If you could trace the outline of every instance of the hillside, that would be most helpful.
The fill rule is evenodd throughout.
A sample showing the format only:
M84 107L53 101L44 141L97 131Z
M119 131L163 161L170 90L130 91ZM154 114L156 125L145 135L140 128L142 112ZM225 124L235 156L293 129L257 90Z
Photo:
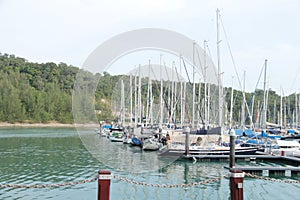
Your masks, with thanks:
M0 54L0 121L13 123L18 122L23 122L36 123L40 122L45 123L54 121L61 123L73 123L72 108L72 92L75 78L79 68L62 63L56 64L52 62L44 63L34 63L22 58L17 57L13 55L4 54ZM117 116L112 116L111 105L112 99L112 94L115 86L120 78L120 76L113 76L105 72L96 76L101 76L96 92L95 99L95 110L99 111L97 114L99 120L113 120ZM268 121L277 123L278 119L278 113L280 106L280 97L273 91L268 91ZM234 107L233 120L238 123L240 119L240 114L242 98L241 92L234 90ZM295 97L292 95L284 98L286 104L284 112L287 114L286 123L290 122L295 109ZM257 90L255 100L254 111L261 110L263 99L263 90ZM224 88L225 102L229 102L230 98L231 88ZM153 93L156 97L155 100L159 99L159 87L153 87ZM246 100L251 110L250 102L253 94L246 92ZM229 103L225 105L228 112L230 111Z

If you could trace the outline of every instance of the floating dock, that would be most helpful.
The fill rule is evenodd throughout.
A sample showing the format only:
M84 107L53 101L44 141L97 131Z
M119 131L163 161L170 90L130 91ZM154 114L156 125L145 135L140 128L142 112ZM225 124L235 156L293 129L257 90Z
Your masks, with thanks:
M278 162L288 164L293 166L286 167L282 166L275 166L277 167L271 166L235 166L235 168L233 169L241 170L244 172L258 175L267 176L273 175L278 176L285 176L287 177L300 176L300 158L296 157L282 156L278 156L263 154L257 155L259 154L254 154L256 155L235 155L235 159L241 161L267 161L271 162L278 163ZM229 155L183 155L182 158L185 159L190 159L196 161L229 161ZM223 167L229 170L230 169L227 165Z
M235 159L239 161L262 161L279 162L292 165L297 167L300 166L300 158L296 157L284 156L277 156L266 154L256 154L252 155L235 155ZM181 159L186 159L202 161L229 161L229 155L182 155Z
M299 176L300 174L300 167L280 167L262 166L237 166L233 169L239 170L243 170L241 171L248 173L261 175L266 176L274 175L281 176L288 176L286 177ZM224 168L228 169L229 170L230 168L225 166Z

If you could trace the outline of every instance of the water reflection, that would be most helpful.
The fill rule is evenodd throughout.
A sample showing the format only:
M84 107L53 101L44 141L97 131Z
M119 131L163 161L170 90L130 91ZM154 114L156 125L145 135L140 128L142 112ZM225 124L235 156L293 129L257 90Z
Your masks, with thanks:
M4 131L0 129L0 183L25 184L52 183L60 183L85 179L89 179L95 176L99 169L107 169L107 165L101 163L90 154L85 148L73 129L55 129L52 131L48 129L27 129L17 130L16 134L14 129ZM228 163L220 162L203 162L177 161L162 167L157 170L140 172L145 168L146 170L149 162L142 163L144 158L151 158L153 163L158 162L154 152L143 152L137 148L133 148L120 144L112 144L109 142L105 142L106 148L111 150L108 152L103 151L103 153L110 155L101 157L104 161L116 166L121 165L119 169L130 168L132 172L109 169L115 174L131 179L148 183L163 184L179 184L196 182L218 177L228 172L222 167ZM170 189L166 188L158 188L141 186L127 183L116 179L112 180L111 189L111 199L162 199L166 200L170 199L229 199L229 180L224 178L219 181L193 187L174 188ZM97 182L79 185L47 189L28 189L0 188L0 199L95 199L97 195ZM245 199L298 199L298 195L300 186L296 184L289 184L246 178L244 184ZM17 135L13 137L9 133ZM95 143L99 144L100 140Z
M110 142L107 138L94 134L84 132L84 130L79 130L80 138L85 146L92 155L103 164L107 167L119 172L122 171L130 173L144 173L157 170L170 164L176 160L176 158L159 158L157 151L151 152L143 151L138 147L133 147L122 143Z

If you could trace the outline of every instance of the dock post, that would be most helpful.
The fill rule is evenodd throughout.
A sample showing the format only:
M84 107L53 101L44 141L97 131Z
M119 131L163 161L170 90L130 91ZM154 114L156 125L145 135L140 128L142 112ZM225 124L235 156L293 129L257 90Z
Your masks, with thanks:
M189 155L189 146L190 140L189 142L190 128L189 127L185 127L184 129L184 133L186 137L185 138L185 155Z
M243 200L244 195L243 194L243 189L244 173L243 171L234 169L231 169L230 172L230 190L231 200Z
M230 132L230 161L229 165L230 169L234 167L235 167L235 141L236 135L234 129L231 129Z
M99 170L98 175L99 173L98 184L98 200L109 200L110 198L110 186L112 175L110 171L104 170Z
M236 170L235 167L235 143L236 135L234 129L231 129L230 134L230 161L229 165L230 169L230 188L231 200L243 200L243 189L244 173L240 170Z

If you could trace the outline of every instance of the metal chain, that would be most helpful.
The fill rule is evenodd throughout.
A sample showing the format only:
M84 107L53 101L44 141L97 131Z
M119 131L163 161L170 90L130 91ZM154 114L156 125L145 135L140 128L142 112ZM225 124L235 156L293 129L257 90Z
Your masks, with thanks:
M114 178L118 179L118 180L126 182L132 184L143 186L157 187L162 188L183 188L195 186L199 185L203 185L211 183L217 181L221 180L221 178L227 176L225 175L220 177L207 180L199 182L195 182L186 184L157 184L141 182L134 180L119 176L115 175L114 174Z
M76 185L85 183L92 182L98 179L98 175L93 178L84 180L68 182L53 184L35 184L31 185L19 184L1 184L0 182L0 188L46 188L61 187L65 186Z
M204 185L217 181L221 180L224 176L224 178L228 178L228 174L219 177L202 181L184 184L155 184L151 183L141 182L123 177L117 175L113 175L113 178L132 184L143 186L155 187L164 188L182 188L191 187L199 185ZM82 184L95 181L98 179L99 175L98 175L93 178L77 181L53 184L35 184L31 185L19 184L1 184L0 182L0 188L47 188L60 187L74 185ZM300 184L300 180L283 180L267 177L260 176L248 173L245 173L245 176L265 180L276 182Z
M278 179L267 177L260 176L248 173L245 173L245 175L249 177L254 178L265 180L276 182L287 183L292 183L299 184L300 182L300 180L284 180Z

